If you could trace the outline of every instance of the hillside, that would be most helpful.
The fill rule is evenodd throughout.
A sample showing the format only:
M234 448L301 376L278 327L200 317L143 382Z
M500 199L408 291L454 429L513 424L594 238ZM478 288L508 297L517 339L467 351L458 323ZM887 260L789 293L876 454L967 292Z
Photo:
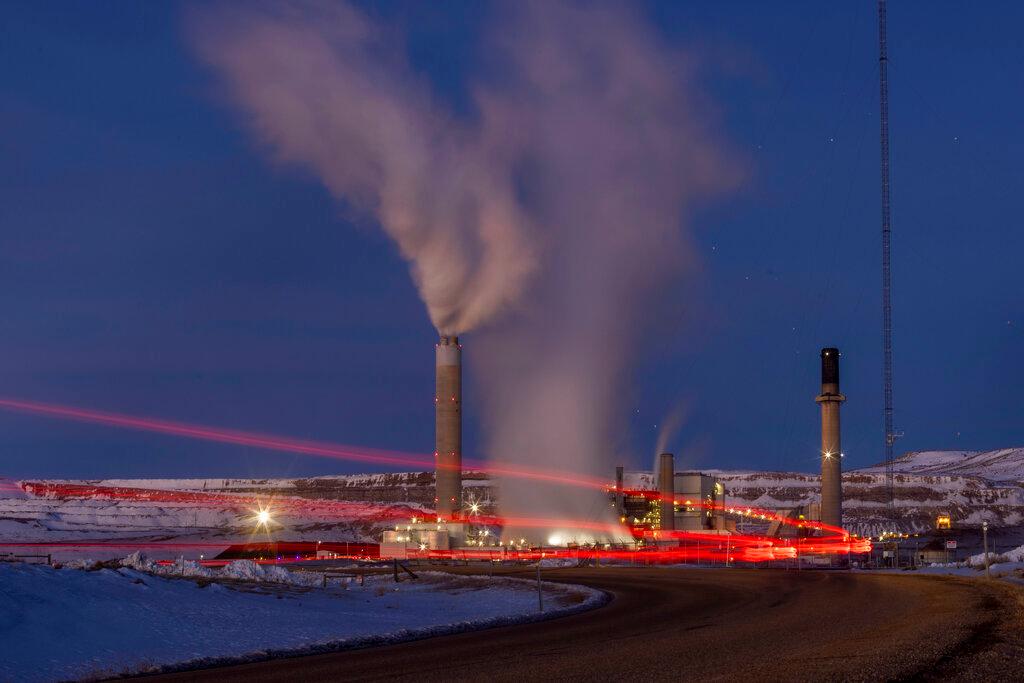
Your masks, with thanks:
M845 526L856 533L875 535L884 531L918 532L933 528L936 515L949 512L958 527L979 527L984 520L1000 530L1018 526L1024 521L1024 447L989 451L936 451L910 452L896 459L894 467L895 506L899 523L894 523L888 514L884 464L848 471L843 474ZM818 500L819 477L812 474L714 471L722 479L729 493L747 504L774 508L793 507Z
M257 501L273 501L280 524L296 539L371 541L394 522L430 509L435 492L432 472L406 472L285 479L126 479L24 482L0 481L0 541L147 539L213 539L229 541L247 538L252 532L251 512ZM983 451L934 451L907 453L896 461L895 489L899 523L891 521L886 504L884 467L874 466L850 471L843 474L845 526L855 533L874 536L884 531L925 531L932 528L937 513L949 513L960 528L976 527L986 520L997 529L1020 527L1024 521L1024 448ZM818 500L819 476L809 473L705 470L724 482L728 502L774 509L788 509ZM464 476L468 500L479 501L486 513L500 507L497 487L481 472L467 472ZM654 488L650 472L627 472L626 485L631 488Z
M919 532L931 529L938 513L950 513L958 527L976 527L986 520L993 526L1003 528L1020 525L1024 520L1024 488L1015 482L994 482L982 477L957 474L910 474L899 471L894 478L895 500L899 521L895 524L888 515L884 467L848 471L843 474L844 526L854 533L870 536L889 531ZM703 470L721 480L726 490L727 503L780 510L793 508L819 501L819 475L800 473ZM650 472L628 472L625 486L636 488L654 488Z
M923 474L956 475L981 478L993 482L1020 485L1024 484L1024 448L1011 448L988 451L931 451L911 452L894 459L894 471L910 474ZM863 472L884 472L884 463L857 471Z

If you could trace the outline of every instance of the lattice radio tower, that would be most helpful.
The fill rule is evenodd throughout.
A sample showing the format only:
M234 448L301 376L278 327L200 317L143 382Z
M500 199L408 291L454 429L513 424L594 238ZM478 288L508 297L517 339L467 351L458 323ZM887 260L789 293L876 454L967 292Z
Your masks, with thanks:
M886 488L890 516L894 515L894 466L893 445L898 436L893 430L893 387L891 273L890 159L889 153L886 5L886 0L878 0L879 39L880 112L881 184L882 272L883 354L883 375Z

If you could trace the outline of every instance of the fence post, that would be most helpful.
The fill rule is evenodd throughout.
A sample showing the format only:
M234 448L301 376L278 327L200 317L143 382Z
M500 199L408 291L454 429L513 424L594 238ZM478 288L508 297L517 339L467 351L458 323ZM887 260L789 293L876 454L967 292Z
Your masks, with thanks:
M537 579L537 588L538 600L539 612L542 613L544 608L543 605L543 600L541 578L541 561L542 560L538 559L537 566L537 571L536 575Z

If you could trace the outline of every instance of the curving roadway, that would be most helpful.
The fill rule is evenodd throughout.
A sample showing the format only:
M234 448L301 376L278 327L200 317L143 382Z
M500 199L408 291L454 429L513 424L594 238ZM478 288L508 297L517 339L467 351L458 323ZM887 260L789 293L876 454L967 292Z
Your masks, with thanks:
M159 678L182 681L411 680L419 681L632 680L951 680L1024 680L1024 650L1021 639L1021 591L1006 584L944 577L859 572L620 567L546 570L544 579L584 584L609 592L615 598L605 606L589 612L542 622L427 639L389 646L180 673Z

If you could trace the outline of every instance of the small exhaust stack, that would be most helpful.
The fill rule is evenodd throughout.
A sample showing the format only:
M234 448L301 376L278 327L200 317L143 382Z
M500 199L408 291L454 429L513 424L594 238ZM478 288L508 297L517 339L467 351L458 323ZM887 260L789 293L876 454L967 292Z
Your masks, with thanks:
M436 489L435 506L438 517L449 520L460 517L462 506L461 458L461 347L457 336L442 336L436 348L436 382L435 411L436 415L435 474Z
M662 453L659 457L659 464L657 481L660 498L660 517L662 530L674 530L674 456L670 453Z
M821 394L815 398L821 407L821 505L820 522L836 527L842 527L842 509L841 464L842 454L840 434L840 406L846 399L839 391L839 349L830 347L821 349Z
M624 515L624 466L617 466L616 469L615 507L618 515Z

